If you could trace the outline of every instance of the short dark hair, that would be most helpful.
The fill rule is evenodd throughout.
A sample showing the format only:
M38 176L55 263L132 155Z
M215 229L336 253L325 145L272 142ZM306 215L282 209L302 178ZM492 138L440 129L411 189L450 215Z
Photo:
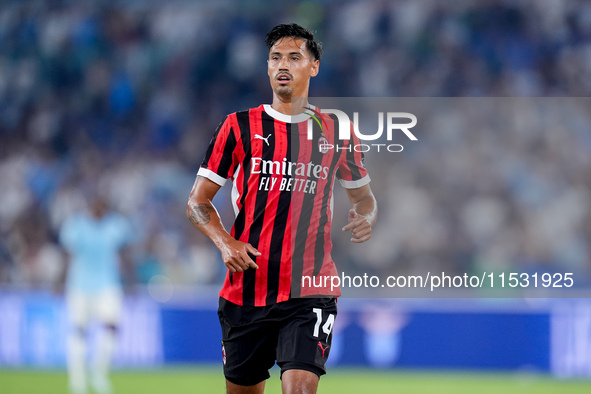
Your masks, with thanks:
M280 24L272 28L266 35L266 43L269 49L280 39L286 37L291 37L303 39L306 41L306 47L309 52L314 58L316 60L320 60L323 52L321 43L314 40L314 34L308 29L294 23L289 24Z

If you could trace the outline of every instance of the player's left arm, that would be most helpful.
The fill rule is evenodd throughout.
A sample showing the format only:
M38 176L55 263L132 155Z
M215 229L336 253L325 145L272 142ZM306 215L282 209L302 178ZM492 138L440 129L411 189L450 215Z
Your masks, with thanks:
M119 269L121 280L121 285L123 286L123 290L128 293L135 293L137 281L136 279L135 264L133 253L133 245L138 241L137 236L137 231L134 231L132 222L127 218L117 213L116 230L117 228L118 246Z
M131 249L130 245L124 245L119 251L119 268L121 275L122 283L124 290L128 293L136 293L136 283L135 266Z
M349 211L348 220L348 224L341 230L346 231L351 231L352 236L351 241L355 243L359 243L364 242L370 239L372 235L372 228L376 221L378 209L376 200L369 184L356 188L346 188L345 190L353 208Z

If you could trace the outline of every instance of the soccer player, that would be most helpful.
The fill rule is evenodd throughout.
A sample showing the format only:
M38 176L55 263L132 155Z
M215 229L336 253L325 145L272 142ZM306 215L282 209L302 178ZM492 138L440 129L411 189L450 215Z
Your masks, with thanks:
M130 224L122 215L109 211L107 201L101 197L95 197L91 204L89 213L76 214L67 219L60 230L59 239L68 254L68 262L64 271L66 283L66 298L69 317L73 326L68 335L67 363L70 389L73 394L87 393L86 359L87 339L87 330L91 318L97 319L101 326L97 335L95 353L91 368L91 385L98 394L107 394L111 392L111 386L108 376L111 357L114 350L123 294L120 271L123 264L130 262L125 252L125 247L132 239L132 232Z
M352 205L344 231L351 231L351 242L364 242L370 238L377 213L377 205L369 184L369 177L362 163L362 155L351 148L352 141L338 141L335 137L336 118L325 115L307 102L310 79L318 74L322 49L310 31L296 24L275 26L267 35L268 73L273 93L272 103L229 115L216 131L197 176L188 201L187 214L192 223L218 247L228 271L221 291L218 314L222 328L222 352L227 393L263 393L269 370L276 361L281 369L283 393L315 393L330 350L332 326L337 312L336 299L341 290L305 285L304 276L317 278L338 274L331 256L330 226L332 217L332 192L334 179L338 178L345 189ZM224 228L211 201L229 177L233 182L232 202L236 216L230 235ZM307 133L311 126L313 133L311 141ZM340 150L328 148L341 143Z

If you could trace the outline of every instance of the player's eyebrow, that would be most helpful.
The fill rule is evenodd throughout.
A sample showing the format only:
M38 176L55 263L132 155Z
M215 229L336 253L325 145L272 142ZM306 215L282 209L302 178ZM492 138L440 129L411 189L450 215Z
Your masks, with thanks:
M302 55L302 53L300 52L291 51L293 52L289 52L288 55ZM270 55L281 55L282 53L278 51L274 51L269 54Z

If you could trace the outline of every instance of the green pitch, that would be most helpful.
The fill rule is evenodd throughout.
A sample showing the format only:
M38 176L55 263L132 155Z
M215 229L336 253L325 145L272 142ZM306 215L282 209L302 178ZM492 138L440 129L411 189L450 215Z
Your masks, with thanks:
M321 378L318 394L356 394L360 393L383 394L397 393L414 394L432 393L445 394L494 394L505 393L536 394L570 394L591 392L591 381L579 380L557 380L544 375L526 374L477 374L450 372L375 371L363 369L340 369L332 368L329 375ZM116 371L112 375L115 394L188 394L200 393L207 394L225 393L223 377L220 370L207 367L196 367L192 368L152 370L146 371ZM0 370L0 392L4 394L67 394L66 385L66 376L64 372L40 372L34 371ZM280 381L276 370L267 382L266 394L281 394Z

